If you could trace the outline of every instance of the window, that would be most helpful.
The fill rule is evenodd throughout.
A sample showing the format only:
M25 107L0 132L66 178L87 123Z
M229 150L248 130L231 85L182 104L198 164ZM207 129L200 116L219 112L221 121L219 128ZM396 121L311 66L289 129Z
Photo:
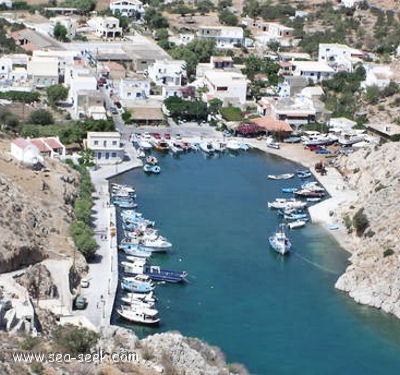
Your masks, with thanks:
M228 87L217 87L216 91L227 91L228 89Z
M115 146L117 145L117 141L112 141L112 145Z
M94 140L93 144L94 142L94 145L98 145L99 144L98 140Z
M105 139L103 142L103 146L106 147L107 147L107 142Z
M111 155L112 158L116 158L117 157L117 153L116 152L112 152Z

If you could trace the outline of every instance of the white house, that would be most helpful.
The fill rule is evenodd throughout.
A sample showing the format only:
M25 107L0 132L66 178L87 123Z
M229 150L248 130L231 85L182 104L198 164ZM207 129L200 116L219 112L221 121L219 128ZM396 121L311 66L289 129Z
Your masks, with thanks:
M4 5L6 7L10 9L13 7L13 3L12 0L0 0L0 5Z
M27 140L23 138L16 138L11 143L11 149L10 151L12 156L17 159L17 160L27 164L34 164L38 162L42 162L43 158L41 157L39 149L33 144Z
M119 97L121 100L138 99L147 99L150 95L150 80L143 78L132 78L128 79L121 79L119 83Z
M119 19L112 17L109 16L105 17L95 17L89 20L88 23L94 30L97 37L102 38L109 39L107 38L113 39L118 37L122 37L122 29L120 26Z
M121 146L121 136L119 132L88 132L87 134L86 147L94 152L96 163L101 164L114 164L118 163L122 161L124 156L124 150Z
M233 48L237 46L242 46L244 42L244 32L241 27L219 26L200 26L196 34L197 38L202 39L211 39L215 40L216 48L224 48L228 49Z
M340 2L342 6L347 8L351 8L355 7L358 3L362 2L364 0L341 0L341 2Z
M109 7L113 15L118 14L128 17L132 17L136 19L141 19L145 12L142 1L136 0L119 0L110 2Z
M365 80L361 84L361 88L365 88L369 86L376 86L380 88L383 88L389 85L391 80L392 80L394 75L392 70L388 65L380 64L363 64L366 71L366 76Z
M7 57L1 57L0 60L0 80L6 80L10 79L10 73L11 73L13 68L13 64L11 58Z
M185 45L189 43L195 39L195 35L194 34L186 33L180 33L180 34L172 36L168 38L169 41L176 44L177 45Z
M208 89L208 93L204 94L206 99L209 100L216 98L222 101L224 106L228 106L229 104L242 106L245 104L247 91L248 81L245 75L236 72L220 71L211 70L204 73L204 82Z
M70 87L69 94L69 101L76 102L76 97L79 91L84 90L97 90L97 79L89 69L73 66L67 66L65 73L65 84Z
M313 83L317 83L322 81L331 79L335 73L334 69L325 63L316 61L295 61L291 63L294 65L293 76L301 76L307 79L312 81Z
M28 78L32 79L33 82L36 87L47 87L59 83L59 59L54 57L45 57L33 56L28 59L27 70Z
M186 77L186 62L183 60L156 60L153 64L148 67L148 77L157 85L177 86L181 86L183 77Z
M320 43L319 46L318 57L318 61L326 63L337 71L345 71L352 72L355 65L363 60L361 59L366 56L366 53L362 51L348 46L344 44L332 43Z
M262 46L265 46L269 43L273 41L279 42L280 46L289 47L296 45L294 34L294 29L278 23L268 22L264 22L257 25L259 30L258 36L257 34L256 39Z
M60 75L64 75L66 66L70 65L74 65L75 58L80 57L80 51L76 50L32 50L32 56L37 57L46 57L57 58L59 63L59 71Z
M60 16L56 17L50 18L51 31L51 35L55 36L54 35L54 27L58 24L64 26L67 31L66 37L69 39L73 39L76 35L77 25L77 21L74 19L70 17L66 16Z

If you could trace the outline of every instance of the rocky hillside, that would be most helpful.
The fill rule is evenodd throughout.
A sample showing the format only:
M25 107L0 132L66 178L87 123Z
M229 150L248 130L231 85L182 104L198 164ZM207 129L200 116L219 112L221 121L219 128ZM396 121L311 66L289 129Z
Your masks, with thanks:
M71 255L73 251L73 245L69 239L68 230L72 217L71 201L77 193L78 174L69 167L56 161L46 160L45 167L42 171L35 171L16 162L8 153L9 141L3 139L0 144L0 204L2 208L0 212L0 229L2 234L0 241L0 272L8 272L35 263L55 254Z
M358 191L358 200L351 206L338 209L353 239L352 255L350 259L351 264L337 282L335 287L347 292L355 301L376 307L400 317L400 245L399 241L400 233L399 227L400 215L398 204L400 200L400 143L388 143L380 147L360 151L348 157L342 157L338 165L341 171L348 176L350 187Z

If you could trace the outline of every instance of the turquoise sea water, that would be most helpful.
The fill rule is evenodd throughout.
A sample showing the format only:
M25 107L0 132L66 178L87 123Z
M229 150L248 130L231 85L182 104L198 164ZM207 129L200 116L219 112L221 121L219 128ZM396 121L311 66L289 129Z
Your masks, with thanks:
M183 269L190 273L189 283L182 285L159 285L155 291L160 300L158 306L162 322L159 328L131 326L114 316L116 324L132 327L139 336L167 330L179 330L183 335L198 337L213 345L219 346L226 354L227 362L241 362L254 374L398 374L400 370L400 321L375 309L357 305L344 294L334 289L334 283L347 266L347 255L322 228L312 224L303 229L290 232L294 250L288 257L283 257L269 249L266 238L277 228L278 220L276 213L266 208L266 202L282 195L279 189L300 183L300 180L274 181L266 179L267 174L290 172L297 168L296 164L262 153L253 151L234 157L225 154L219 158L206 158L200 153L189 153L175 159L168 155L160 156L161 174L147 176L140 170L131 171L117 178L115 182L132 184L137 188L139 209L147 217L156 221L156 226L174 245L168 255L157 255L152 261L164 268Z

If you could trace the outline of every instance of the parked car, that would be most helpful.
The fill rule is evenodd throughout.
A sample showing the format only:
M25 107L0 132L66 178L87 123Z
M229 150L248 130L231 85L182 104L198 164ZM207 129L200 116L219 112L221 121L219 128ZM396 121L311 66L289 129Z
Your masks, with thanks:
M89 286L89 280L85 278L82 278L80 284L81 287L84 288L88 288Z
M330 154L331 152L331 151L327 149L322 148L320 149L315 150L315 153L318 154Z
M169 140L170 138L171 140L171 137L169 133L165 133L164 136L164 138Z
M111 114L115 115L118 114L118 110L114 107L110 107L109 110L111 113Z
M321 150L322 148L321 146L317 145L309 145L311 146L306 146L306 148L307 148L311 151Z

